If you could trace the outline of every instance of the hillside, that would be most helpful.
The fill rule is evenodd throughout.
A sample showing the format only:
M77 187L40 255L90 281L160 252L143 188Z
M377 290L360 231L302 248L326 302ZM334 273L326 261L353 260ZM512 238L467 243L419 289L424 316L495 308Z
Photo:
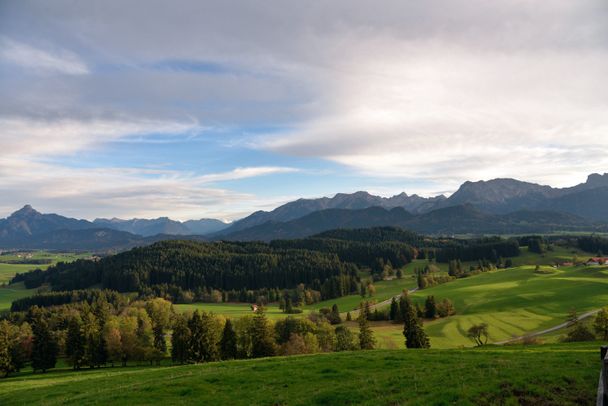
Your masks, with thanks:
M336 405L341 404L386 405L474 404L479 405L512 404L574 405L593 404L597 385L599 343L532 347L509 347L463 350L382 350L298 356L169 367L148 367L106 368L76 372L67 369L44 375L23 374L0 382L0 401L3 405L24 404L122 404L177 404L276 405Z

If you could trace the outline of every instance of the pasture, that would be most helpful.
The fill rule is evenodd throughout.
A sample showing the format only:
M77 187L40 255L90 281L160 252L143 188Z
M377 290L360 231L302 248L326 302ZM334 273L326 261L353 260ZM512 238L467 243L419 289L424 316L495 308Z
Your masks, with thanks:
M513 346L458 350L380 350L282 357L180 366L105 368L75 372L67 368L42 374L23 373L0 381L0 405L31 404L94 404L115 405L163 403L169 404L292 405L311 405L344 404L381 405L404 404L413 405L454 404L458 405L533 404L579 405L593 403L599 370L599 343L535 346Z
M423 305L426 297L432 294L437 301L447 297L454 302L457 314L447 318L426 322L425 329L431 340L432 348L450 348L473 345L466 335L467 329L474 324L485 323L489 325L490 342L495 342L545 329L562 323L571 309L575 309L580 313L608 305L608 267L570 267L557 269L550 273L543 274L534 272L534 266L523 266L515 268L490 272L454 281L415 292L412 296L413 300ZM372 323L379 337L392 337L402 345L401 326L388 323Z

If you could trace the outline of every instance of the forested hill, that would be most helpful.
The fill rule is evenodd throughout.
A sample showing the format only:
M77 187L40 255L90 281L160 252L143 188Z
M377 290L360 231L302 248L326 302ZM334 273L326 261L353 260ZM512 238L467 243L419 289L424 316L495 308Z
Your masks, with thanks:
M122 292L136 292L180 300L189 295L203 295L215 290L226 299L243 300L244 291L256 291L272 289L294 289L302 284L307 288L318 292L323 299L341 296L358 290L357 265L341 260L336 254L300 249L283 249L260 243L228 243L224 242L206 243L191 241L164 241L104 258L98 261L80 260L69 264L61 263L44 271L35 271L15 276L13 282L23 281L28 288L36 287L48 282L56 290L72 290L97 286Z
M205 242L178 240L159 242L149 246L137 248L96 261L82 260L67 264L59 263L45 271L37 270L17 275L11 282L23 282L27 288L35 288L47 283L55 292L97 287L124 292L137 292L142 296L159 296L175 301L255 301L259 296L274 302L287 290L307 295L312 302L360 292L362 282L359 277L361 269L368 269L373 273L383 273L384 267L378 267L379 262L399 269L418 257L436 258L441 261L486 259L495 263L498 259L519 255L518 241L493 238L466 240L424 238L396 228L381 228L362 230L339 230L318 237L296 240L280 240L269 243L255 242Z

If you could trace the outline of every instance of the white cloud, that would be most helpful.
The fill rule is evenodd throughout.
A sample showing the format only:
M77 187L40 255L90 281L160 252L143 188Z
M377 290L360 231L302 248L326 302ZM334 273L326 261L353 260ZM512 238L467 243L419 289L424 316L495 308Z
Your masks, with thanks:
M263 167L251 167L237 168L231 171L221 173L201 175L195 178L195 181L199 183L211 183L224 181L235 180L281 173L291 173L300 171L296 168L284 167L274 167L267 166Z
M98 119L83 121L69 119L47 120L14 117L0 119L0 195L4 196L0 211L7 215L26 202L47 211L55 211L63 214L93 218L98 216L153 217L170 215L177 219L212 217L227 219L235 219L254 209L269 209L280 199L261 199L250 193L235 192L221 187L209 187L208 185L223 182L273 174L296 172L295 168L277 166L239 167L227 172L200 175L192 172L163 168L112 167L75 168L62 165L59 157L97 148L107 142L133 139L143 142L140 138L150 133L161 134L165 137L184 138L201 131L201 126L194 122L181 123L136 119Z
M256 147L293 155L325 158L348 166L367 176L432 180L438 187L452 190L465 180L488 179L495 177L512 177L564 186L583 181L588 173L605 169L608 163L608 83L604 79L608 66L608 52L595 49L537 50L515 50L507 52L455 46L446 39L442 41L396 41L390 38L375 38L347 45L359 59L353 57L338 65L339 76L331 72L325 76L324 111L291 131L262 137L254 141Z
M72 75L83 75L89 73L89 69L84 61L83 61L75 54L66 50L62 49L47 50L34 47L30 45L12 40L7 38L1 38L0 57L5 60L18 66L40 72L48 72Z
M197 122L176 122L152 120L136 118L79 120L73 119L42 119L23 117L0 117L0 137L3 145L0 151L0 157L23 155L31 157L35 156L64 155L91 148L108 142L131 138L154 133L182 136L202 130Z
M547 3L516 0L435 0L419 1L386 0L378 2L350 0L295 2L273 1L232 3L178 0L173 3L149 1L143 21L140 5L107 1L91 5L58 0L46 8L30 2L12 2L0 16L0 37L5 39L0 55L0 84L4 96L0 101L0 158L3 172L17 160L25 161L24 176L14 174L17 184L3 176L0 183L13 185L4 194L35 198L38 192L57 202L84 201L82 211L89 213L96 200L130 213L143 213L147 206L164 207L164 214L193 210L190 200L220 214L231 210L242 213L266 204L257 197L207 187L210 183L293 170L268 161L264 166L203 175L174 172L145 173L139 169L119 168L82 171L91 182L70 168L37 166L36 159L45 155L72 154L113 141L137 141L148 132L184 133L201 131L198 122L235 128L252 127L291 128L285 132L251 140L255 147L281 154L327 159L366 177L361 180L372 188L376 179L420 184L413 192L455 189L462 181L504 176L564 186L582 181L589 172L606 170L608 145L608 3L604 0L555 0ZM218 73L145 69L159 61L201 61L219 67ZM86 50L87 62L69 50ZM205 200L198 187L220 200ZM8 76L17 65L25 74ZM36 182L40 175L54 190ZM161 190L175 188L177 198ZM127 196L145 195L145 201Z
M269 209L286 199L261 199L252 194L237 192L218 187L204 187L197 176L177 171L128 168L69 168L59 165L12 159L0 159L0 195L4 196L0 205L0 216L8 215L23 204L27 203L44 212L56 212L65 215L92 219L96 217L144 217L151 218L165 216L180 220L208 217L232 220L243 216L252 209ZM251 168L250 175L254 176L255 168Z

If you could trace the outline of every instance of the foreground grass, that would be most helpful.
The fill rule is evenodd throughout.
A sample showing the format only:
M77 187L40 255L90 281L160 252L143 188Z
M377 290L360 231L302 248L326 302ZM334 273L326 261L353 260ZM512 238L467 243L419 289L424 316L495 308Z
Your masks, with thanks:
M516 346L461 350L383 350L236 361L189 366L108 368L78 372L60 371L10 378L0 381L0 405L38 404L150 404L155 403L178 404L277 405L337 405L352 404L375 405L426 405L437 404L482 405L507 404L580 405L593 404L599 370L599 343L524 347Z

